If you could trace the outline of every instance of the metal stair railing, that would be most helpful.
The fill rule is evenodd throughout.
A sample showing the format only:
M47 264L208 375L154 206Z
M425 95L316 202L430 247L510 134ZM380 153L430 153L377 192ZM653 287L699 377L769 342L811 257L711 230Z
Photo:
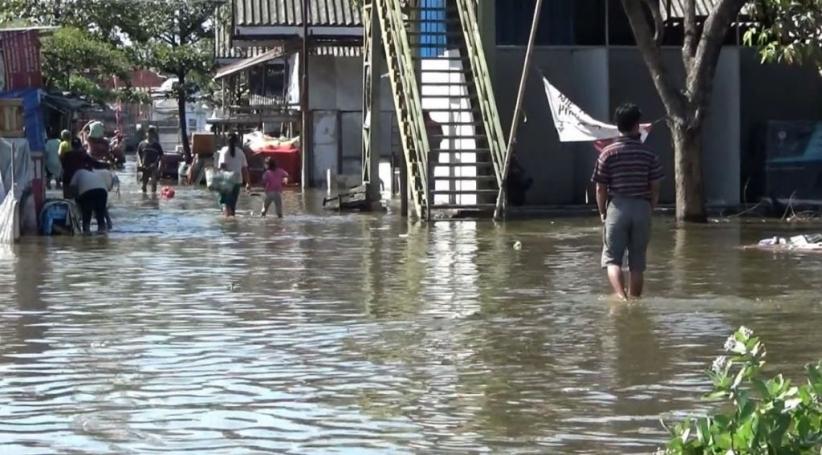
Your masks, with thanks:
M399 0L373 0L378 6L378 12L389 69L389 78L392 84L392 93L400 124L404 126L400 128L400 133L403 138L403 145L409 170L412 174L415 183L412 187L412 193L418 217L429 217L431 203L429 187L428 156L430 149L425 127L420 93L417 82L417 77L403 17L402 7Z
M502 128L490 75L484 51L476 13L477 0L456 0L460 17L460 23L465 39L465 43L477 93L477 100L487 138L498 186L502 189L503 183L503 172L506 150L506 140Z

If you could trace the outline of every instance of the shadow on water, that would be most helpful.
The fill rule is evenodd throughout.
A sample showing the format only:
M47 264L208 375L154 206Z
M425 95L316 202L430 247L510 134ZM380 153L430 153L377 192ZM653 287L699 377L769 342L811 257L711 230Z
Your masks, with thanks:
M796 376L804 363L821 357L819 287L822 283L822 257L744 251L739 246L779 232L784 226L734 221L677 229L665 218L656 221L648 278L648 298L635 304L615 304L602 297L607 287L598 265L600 228L594 220L523 221L504 224L469 222L410 225L393 215L328 214L319 208L322 194L285 194L286 219L259 218L259 198L243 197L237 220L222 220L214 197L201 189L179 188L173 200L141 195L127 174L121 198L112 197L115 231L105 236L27 239L0 259L0 403L0 445L10 453L167 453L458 452L649 453L665 437L657 419L707 409L700 398L708 386L702 372L735 326L748 324L766 340L772 365Z

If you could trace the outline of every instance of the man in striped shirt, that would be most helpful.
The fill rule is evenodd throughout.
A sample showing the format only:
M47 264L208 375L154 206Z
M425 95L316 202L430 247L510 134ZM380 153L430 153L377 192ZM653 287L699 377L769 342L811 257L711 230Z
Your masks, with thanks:
M597 161L592 179L596 184L596 194L598 209L605 229L602 266L607 269L610 284L618 298L627 299L624 276L622 270L624 255L628 252L629 283L627 291L631 298L639 298L642 294L646 264L646 252L650 237L652 212L658 202L660 183L664 175L657 156L640 141L640 129L641 110L634 104L623 104L616 109L615 118L621 136L602 151Z

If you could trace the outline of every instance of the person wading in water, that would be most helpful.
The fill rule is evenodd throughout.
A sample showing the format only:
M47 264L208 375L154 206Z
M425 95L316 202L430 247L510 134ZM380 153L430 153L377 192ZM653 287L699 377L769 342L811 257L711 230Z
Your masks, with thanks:
M147 193L147 184L151 181L152 194L156 194L159 176L159 171L162 158L164 153L161 145L159 142L159 136L154 126L149 126L146 135L146 139L139 144L137 152L138 168L142 173L141 176L142 192Z
M650 239L652 212L658 202L661 181L664 177L658 156L640 141L640 127L641 111L635 104L623 104L616 109L615 118L621 136L604 149L597 160L592 179L596 184L596 196L598 208L604 227L604 244L601 262L603 268L607 269L609 281L617 298L627 299L622 269L624 254L628 252L629 281L628 294L632 298L639 298L643 290L647 247Z
M64 199L70 199L72 196L69 184L77 171L84 168L97 169L108 169L108 163L99 162L90 157L82 148L74 146L75 139L68 130L64 130L61 134L62 143L61 141L58 151L62 168L62 173L63 191Z
M222 148L218 153L218 158L217 165L220 170L231 173L231 178L233 184L231 190L221 195L221 202L224 207L224 213L226 217L234 217L236 214L236 208L243 182L250 189L250 182L248 169L248 165L244 150L240 147L238 137L234 132L229 137L227 146Z

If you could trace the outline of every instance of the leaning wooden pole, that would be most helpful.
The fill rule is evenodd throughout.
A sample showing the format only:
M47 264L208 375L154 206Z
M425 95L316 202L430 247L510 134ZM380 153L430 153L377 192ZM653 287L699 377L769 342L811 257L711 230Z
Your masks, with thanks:
M300 67L301 65L301 96L300 98L301 108L301 187L304 192L308 187L309 172L308 167L310 165L309 156L311 152L311 123L309 97L309 23L310 19L309 12L309 0L302 0L303 26L303 35Z
M508 141L500 186L496 205L494 213L494 220L500 220L505 207L505 184L508 175L510 163L517 137L517 133L522 115L522 106L523 106L527 80L532 60L536 34L538 30L539 23L542 4L543 0L537 0L528 44L515 108Z

